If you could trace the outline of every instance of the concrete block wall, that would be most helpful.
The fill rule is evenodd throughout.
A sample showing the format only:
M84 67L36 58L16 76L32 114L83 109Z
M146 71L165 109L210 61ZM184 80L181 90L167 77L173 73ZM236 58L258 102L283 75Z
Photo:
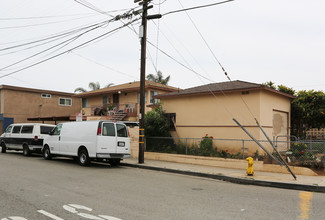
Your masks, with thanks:
M129 128L130 138L130 145L131 157L134 158L138 158L139 148L139 127L135 127L131 128L129 126L128 130Z

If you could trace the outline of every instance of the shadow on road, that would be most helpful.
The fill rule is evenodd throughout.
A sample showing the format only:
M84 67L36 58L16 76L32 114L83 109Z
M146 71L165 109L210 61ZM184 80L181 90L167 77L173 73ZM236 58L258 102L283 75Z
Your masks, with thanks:
M26 159L26 160L30 159L35 160L43 160L45 164L51 162L57 164L61 163L62 164L74 166L78 166L81 168L86 168L79 165L76 159L67 157L54 157L50 160L44 160L41 154L34 153L27 157L23 155L21 151L8 151L4 154L0 154L1 155L10 157L14 157L15 159L19 159L17 158L22 157L22 159ZM112 166L107 162L91 161L90 165L86 167L89 168L97 168L108 169L106 168L113 169L125 169L125 167L121 166Z

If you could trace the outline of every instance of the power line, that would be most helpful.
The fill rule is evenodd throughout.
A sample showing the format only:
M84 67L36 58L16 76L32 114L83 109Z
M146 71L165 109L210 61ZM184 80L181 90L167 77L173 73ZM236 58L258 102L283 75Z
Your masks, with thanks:
M0 30L14 29L27 28L31 27L42 26L51 24L55 24L71 21L78 20L91 17L95 15L92 15L88 16L82 17L71 19L59 21L48 22L44 23L32 24L26 25L12 26L4 27L0 27Z
M101 38L127 26L136 21L140 19L135 19L131 21L122 26L121 26L110 31L100 35L79 45L55 55L27 66L18 70L14 71L4 75L0 76L0 78L5 78L3 77L9 76L22 71L26 69L28 69L32 67L40 64L50 60L67 53L69 52L77 49L92 42Z
M139 78L137 78L131 75L120 71L108 66L103 64L91 59L77 53L72 51L71 53L75 54L75 55L80 57L90 62L98 65L107 69L111 70L115 72L129 77L133 79L139 80Z
M190 16L187 11L184 11L187 15L191 22L195 28L196 30L199 34L201 38L204 42L207 47L212 55L213 55L214 58L221 68L228 80L231 81L231 80L220 61L218 59L213 51L204 37L193 20ZM179 1L181 0L178 0L178 1L183 8L184 8L181 2Z
M190 8L183 9L174 11L168 12L162 15L163 16L170 14L181 12L186 11L197 9L203 8L205 7L209 7L222 4L234 1L236 0L226 0L228 1L219 2L211 4L203 5Z
M99 28L104 25L102 24L97 26L96 26L78 35L68 39L55 45L48 48L30 56L18 61L4 67L0 69L0 71L2 71L7 68L15 65L30 59L45 52L50 50L61 45L65 43L68 43L74 41L78 38L89 32Z

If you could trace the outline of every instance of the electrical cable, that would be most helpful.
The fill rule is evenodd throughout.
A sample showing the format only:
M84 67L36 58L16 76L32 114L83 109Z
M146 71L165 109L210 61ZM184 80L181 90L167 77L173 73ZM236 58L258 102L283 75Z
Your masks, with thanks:
M90 29L88 28L100 27L104 26L109 21L106 21L102 22L95 24L82 28L68 32L67 32L53 36L35 41L30 42L14 46L1 49L0 50L1 51L9 50L12 49L25 46L32 45L32 46L18 50L9 52L4 54L1 54L0 56L2 56L26 50L33 49L40 46L51 43L52 42L68 37L70 35L75 34L83 30ZM36 45L35 44L39 42L43 42Z
M205 44L214 58L221 68L228 80L231 81L230 77L228 75L223 66L216 56L214 52L212 50L208 43L200 31L197 26L194 22L192 18L190 16L187 11L184 11L188 17L198 33L203 41L204 41ZM181 0L178 0L178 1L183 8L184 8L184 7L180 1Z
M186 11L197 9L204 8L204 7L208 7L222 4L234 1L236 0L228 0L226 1L220 2L211 4L203 5L190 8L183 9L174 11L168 12L164 14L161 15L163 16L175 13Z
M50 22L34 24L25 25L15 26L4 27L0 27L0 30L14 29L27 28L31 27L42 26L51 24L55 24L71 21L78 20L86 18L92 17L95 15L91 15L91 16L82 17L71 19L59 21Z
M0 68L0 71L2 71L7 68L18 64L36 56L41 54L54 48L59 46L64 43L69 42L72 40L74 41L76 39L91 31L92 31L101 27L103 24L96 26L76 36L75 36L57 44L39 52L30 56L18 61L4 67Z
M136 80L138 80L140 79L131 75L120 71L108 66L93 60L77 53L73 51L71 51L71 53L86 60L90 62L98 65L107 69L111 70L115 72L129 77Z
M136 21L140 19L135 19L131 21L124 25L114 29L110 31L100 35L79 45L55 55L27 66L18 70L5 74L1 76L0 77L1 78L5 78L3 77L9 76L22 71L26 69L28 69L32 67L40 64L55 58L64 54L69 53L69 52L77 49L92 42L109 34L123 28Z

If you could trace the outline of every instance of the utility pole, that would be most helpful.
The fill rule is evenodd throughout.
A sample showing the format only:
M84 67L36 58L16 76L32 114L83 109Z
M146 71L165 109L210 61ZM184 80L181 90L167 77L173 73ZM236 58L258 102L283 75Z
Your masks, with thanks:
M141 39L141 54L140 75L140 104L139 125L139 148L138 163L144 163L144 150L145 136L144 138L145 133L144 126L145 104L145 86L146 64L146 50L147 28L147 16L148 4L149 0L144 0L138 4L143 5L142 18L142 23L140 27L139 36ZM140 1L142 0L134 0L134 4Z
M145 87L146 65L146 54L147 32L147 20L150 19L157 19L161 18L161 15L156 15L148 16L147 10L153 8L153 6L152 5L148 6L148 3L152 1L153 0L134 0L134 3L140 2L138 4L143 6L142 11L142 23L140 27L139 34L140 39L141 37L141 53L140 76L140 103L139 126L139 148L138 163L144 163L144 159L145 137L145 128L144 124L145 106Z

